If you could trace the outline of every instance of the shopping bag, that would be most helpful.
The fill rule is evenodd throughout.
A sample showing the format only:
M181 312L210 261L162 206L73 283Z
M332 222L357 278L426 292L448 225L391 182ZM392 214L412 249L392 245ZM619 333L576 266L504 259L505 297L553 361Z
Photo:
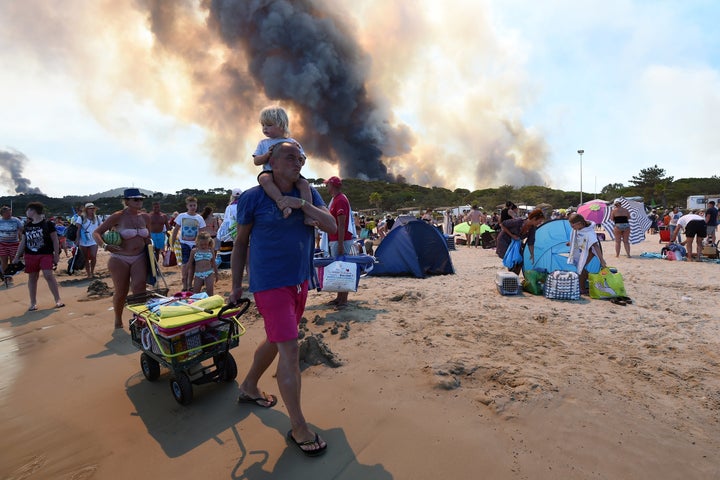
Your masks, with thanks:
M577 273L569 271L554 271L547 275L544 291L545 297L550 299L567 300L580 300L580 292L579 277Z
M174 251L171 249L162 252L163 256L163 266L166 267L176 266L177 264L177 258Z
M543 295L544 291L544 287L547 277L547 271L543 270L535 270L531 269L524 272L523 274L524 278L522 284L524 290L534 295Z
M322 291L335 292L356 292L359 282L359 275L360 265L352 262L339 261L335 261L322 268L322 272L320 276L320 283Z
M626 292L622 275L614 268L610 267L606 267L601 269L598 273L588 273L589 289L590 298L599 299L621 297L626 297Z
M521 252L521 241L519 240L513 239L510 244L503 258L503 265L508 268L512 268L516 265L523 262L523 258Z

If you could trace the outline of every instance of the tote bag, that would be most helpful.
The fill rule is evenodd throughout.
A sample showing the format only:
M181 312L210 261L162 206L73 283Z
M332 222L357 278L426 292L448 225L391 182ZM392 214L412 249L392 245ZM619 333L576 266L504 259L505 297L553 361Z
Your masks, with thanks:
M589 293L591 298L598 299L621 297L626 297L626 292L622 275L615 268L607 267L602 269L597 273L588 273Z

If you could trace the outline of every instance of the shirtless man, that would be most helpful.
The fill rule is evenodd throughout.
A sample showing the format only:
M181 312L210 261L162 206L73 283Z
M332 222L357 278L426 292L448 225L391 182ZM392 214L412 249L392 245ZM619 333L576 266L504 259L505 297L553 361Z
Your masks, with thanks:
M470 226L467 236L467 245L470 246L471 236L476 235L473 241L476 248L480 242L481 226L486 220L486 216L479 208L477 204L473 204L468 214L466 215L465 220Z
M159 253L165 249L166 241L166 232L170 231L169 221L169 217L160 211L160 202L153 202L152 207L152 211L150 214L150 232L156 258L157 260L159 257Z

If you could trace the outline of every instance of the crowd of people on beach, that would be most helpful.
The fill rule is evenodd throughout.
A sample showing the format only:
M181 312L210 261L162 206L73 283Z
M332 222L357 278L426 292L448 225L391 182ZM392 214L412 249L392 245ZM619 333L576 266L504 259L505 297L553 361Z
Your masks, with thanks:
M353 211L340 177L332 176L324 182L331 199L327 206L316 189L301 174L307 156L299 142L290 136L288 113L278 105L262 109L259 118L263 137L252 156L254 165L261 167L257 186L244 191L233 188L222 219L215 215L214 206L207 205L198 214L198 199L189 195L185 200L186 212L167 214L156 200L149 211L144 208L145 196L136 188L124 189L121 209L101 216L92 202L82 204L71 218L45 218L43 205L34 201L25 206L26 222L12 215L11 206L1 207L0 234L0 256L5 281L12 283L11 271L22 263L28 277L29 311L38 310L38 282L41 272L54 299L54 308L64 307L55 273L62 252L69 259L78 248L85 258L84 268L87 279L96 279L98 249L108 252L107 266L113 286L114 328L124 329L123 314L128 296L144 294L153 259L168 267L179 264L183 292L214 294L218 278L219 252L230 252L231 290L227 299L231 304L240 300L248 288L264 321L266 339L256 348L251 365L239 386L238 403L271 409L278 400L258 387L263 375L278 355L277 384L291 420L287 440L307 456L324 454L328 443L310 428L301 410L298 347L298 326L305 310L314 259L318 254L331 257L371 252L376 243L385 240L398 219L389 213L370 218ZM524 213L510 200L501 208L488 214L475 203L462 212L427 210L418 218L436 227L448 236L454 236L456 227L468 223L463 244L478 247L491 241L497 255L503 259L513 243L524 244L533 259L536 230L546 221L557 218L567 218L572 229L569 261L576 266L583 286L588 275L587 265L596 256L604 268L606 263L594 224L576 212L532 210ZM685 234L689 260L699 259L704 237L714 240L718 214L713 201L705 212L682 213L677 207L659 214L652 210L651 234L667 227L672 241L680 242ZM617 200L612 207L616 257L623 251L630 258L630 212ZM348 292L339 292L328 304L339 310L348 306ZM507 269L520 274L522 264L514 262ZM699 249L693 258L693 244Z

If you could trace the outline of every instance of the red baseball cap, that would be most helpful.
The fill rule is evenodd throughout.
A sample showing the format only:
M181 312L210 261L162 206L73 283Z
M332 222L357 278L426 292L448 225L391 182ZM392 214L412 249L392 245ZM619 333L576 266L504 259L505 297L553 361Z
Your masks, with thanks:
M342 186L342 181L339 177L335 176L333 176L329 178L323 183L327 184L331 184L339 187Z

